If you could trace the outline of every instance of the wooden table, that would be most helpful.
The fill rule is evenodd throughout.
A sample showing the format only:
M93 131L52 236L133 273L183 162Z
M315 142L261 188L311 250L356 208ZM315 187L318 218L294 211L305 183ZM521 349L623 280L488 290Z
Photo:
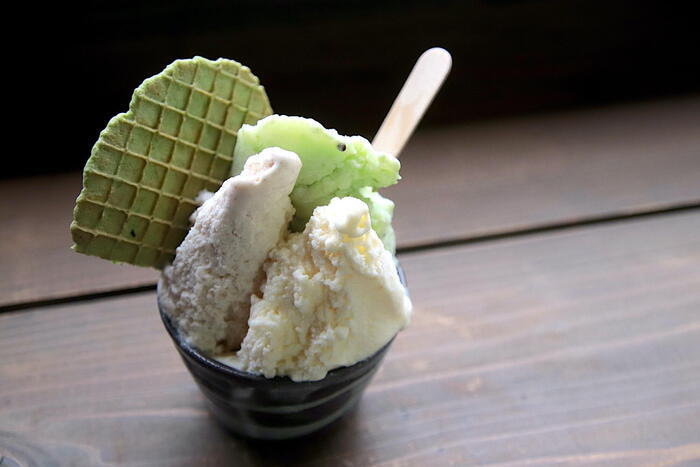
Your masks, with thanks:
M445 128L418 133L402 158L404 181L385 192L397 202L398 257L406 271L415 308L413 323L398 338L356 411L328 429L299 441L275 443L252 442L232 437L213 423L201 396L165 334L154 306L154 271L113 264L69 252L68 226L73 201L80 187L79 173L0 182L0 234L0 465L386 465L464 465L484 463L515 465L605 464L616 465L697 465L700 461L700 97L678 99Z

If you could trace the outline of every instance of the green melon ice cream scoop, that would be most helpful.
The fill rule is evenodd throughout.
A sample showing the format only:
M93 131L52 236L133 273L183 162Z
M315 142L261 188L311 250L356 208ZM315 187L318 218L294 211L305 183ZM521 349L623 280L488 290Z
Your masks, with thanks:
M331 129L327 129L314 120L300 117L273 115L260 120L254 125L243 125L238 132L232 166L232 175L238 175L242 170L247 158L269 147L278 147L296 153L302 161L302 167L295 186L290 196L296 212L291 225L292 230L302 231L316 206L327 205L332 198L351 196L362 200L368 205L373 228L389 251L394 252L395 248L394 232L391 226L394 203L378 194L377 189L395 184L399 179L400 164L397 158L375 150L367 140L359 136L344 136Z

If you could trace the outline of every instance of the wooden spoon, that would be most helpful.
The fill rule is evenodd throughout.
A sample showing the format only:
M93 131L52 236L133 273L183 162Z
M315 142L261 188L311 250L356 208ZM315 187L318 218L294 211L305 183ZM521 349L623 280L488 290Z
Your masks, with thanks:
M451 56L445 49L437 47L426 51L420 56L374 138L372 144L377 150L391 154L397 157L405 145L445 79L450 70L452 61Z

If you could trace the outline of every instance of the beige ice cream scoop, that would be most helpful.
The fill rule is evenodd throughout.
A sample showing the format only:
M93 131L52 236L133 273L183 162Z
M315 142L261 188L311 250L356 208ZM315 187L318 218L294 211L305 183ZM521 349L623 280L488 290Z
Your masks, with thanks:
M218 357L220 361L245 371L270 377L288 376L295 381L320 380L333 368L352 365L372 355L394 337L409 321L412 307L399 278L393 257L385 248L372 227L367 205L356 197L333 198L329 205L316 207L303 233L292 233L287 240L271 251L265 267L266 279L259 296L253 296L249 322L250 327L239 352L235 356Z
M251 294L255 293L261 279L262 265L269 252L287 233L287 227L294 211L289 197L301 167L301 162L296 154L277 148L269 148L248 159L241 174L224 182L220 189L195 212L193 226L177 250L173 263L165 268L158 285L159 299L164 310L176 324L186 341L206 353L224 352L237 349L246 333Z

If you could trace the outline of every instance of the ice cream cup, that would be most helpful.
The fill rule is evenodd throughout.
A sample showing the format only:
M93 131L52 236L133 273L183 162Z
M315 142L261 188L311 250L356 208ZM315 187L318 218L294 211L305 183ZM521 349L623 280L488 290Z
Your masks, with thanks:
M237 434L258 439L280 440L302 436L318 430L330 424L351 410L359 400L389 348L393 339L371 356L351 366L334 369L321 381L295 382L286 377L267 378L238 370L223 364L201 353L181 339L177 330L159 304L161 318L181 357L203 394L213 415L224 427ZM401 282L406 285L404 273L397 264Z

